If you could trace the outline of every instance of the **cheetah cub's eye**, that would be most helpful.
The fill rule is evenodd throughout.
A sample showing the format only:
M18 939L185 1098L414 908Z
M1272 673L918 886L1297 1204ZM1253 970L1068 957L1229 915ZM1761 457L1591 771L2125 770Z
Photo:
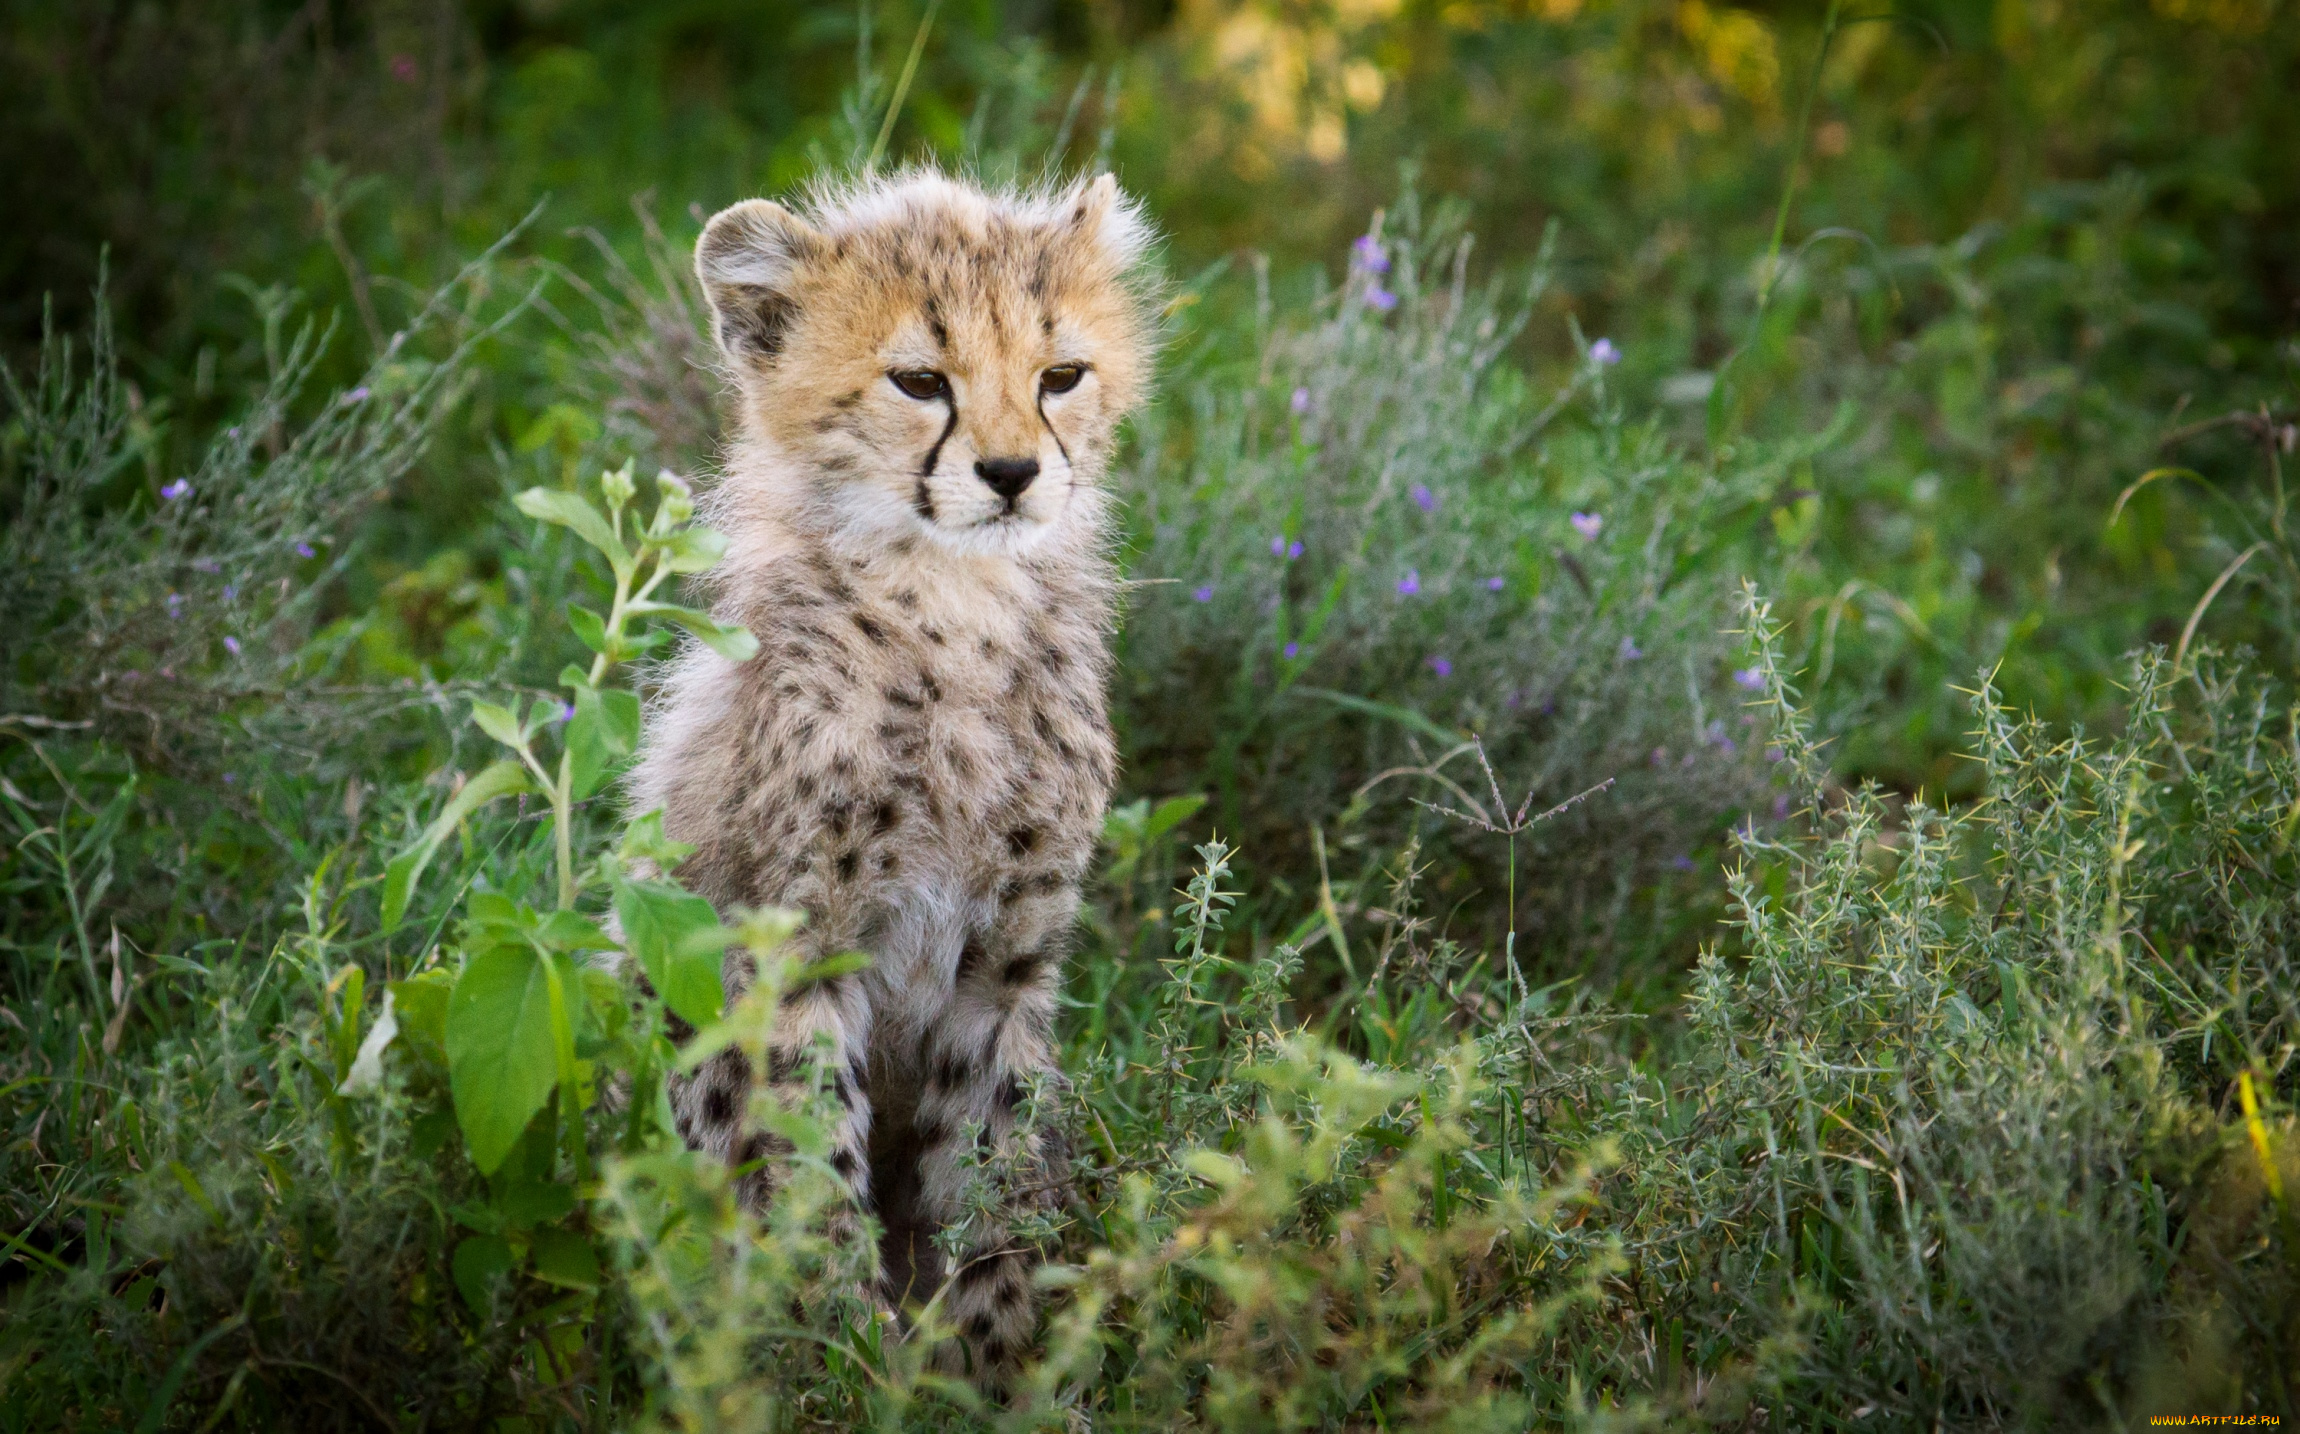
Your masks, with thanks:
M897 370L888 374L890 381L907 396L921 401L939 398L948 392L947 380L941 373L931 370Z
M1067 393L1078 386L1086 370L1083 364L1061 364L1046 369L1041 376L1042 391L1051 394Z

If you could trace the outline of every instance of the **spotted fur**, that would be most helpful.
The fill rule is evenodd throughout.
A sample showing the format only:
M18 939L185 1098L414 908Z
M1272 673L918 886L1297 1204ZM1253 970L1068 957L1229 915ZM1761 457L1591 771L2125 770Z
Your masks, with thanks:
M631 785L636 810L663 809L668 834L696 848L678 875L722 909L773 904L804 909L803 955L865 950L873 965L790 997L772 1043L785 1081L818 1037L830 1044L844 1117L833 1159L883 1225L888 1299L902 1305L942 1294L968 1368L994 1379L1031 1337L1033 1255L993 1227L948 1271L930 1239L956 1212L969 1127L1030 1165L1056 1166L1050 1150L1015 1147L1018 1092L1055 1062L1052 1028L1064 953L1116 766L1104 699L1112 593L1102 482L1122 419L1144 395L1152 324L1138 274L1148 232L1108 177L1047 193L994 195L929 172L816 195L805 216L757 199L719 213L697 243L697 264L739 406L739 434L707 514L731 543L713 578L716 613L759 637L758 656L737 666L697 646L678 659L650 716L647 748ZM737 1163L764 1155L741 1132L749 1073L730 1052L679 1088L674 1104L689 1141ZM945 392L920 399L894 379L942 374ZM767 1199L767 1177L753 1172L745 1196ZM1038 466L1025 487L1009 493L1025 459Z

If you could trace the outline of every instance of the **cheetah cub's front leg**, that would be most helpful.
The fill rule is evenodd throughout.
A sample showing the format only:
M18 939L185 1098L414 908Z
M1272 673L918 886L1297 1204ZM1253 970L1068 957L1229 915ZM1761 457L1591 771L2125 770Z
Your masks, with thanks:
M792 1079L805 1052L828 1045L845 1113L833 1159L881 1227L889 1297L919 1303L936 1296L964 1342L952 1358L993 1384L1029 1344L1033 1254L1014 1243L1012 1204L1048 1199L1058 1156L1015 1122L1023 1090L1055 1072L1053 1021L1062 954L1116 769L1105 698L1112 602L1104 481L1121 420L1139 403L1148 379L1152 306L1139 276L1148 231L1108 177L1059 189L996 194L926 171L819 194L806 217L758 200L716 215L697 244L697 265L736 398L736 438L708 514L729 545L711 581L716 615L759 637L757 657L738 666L696 645L668 673L631 786L636 810L663 809L666 832L696 849L677 874L722 910L771 904L803 908L810 952L866 951L871 966L793 994L773 1038L777 1082ZM740 1163L771 1154L743 1136L748 1071L726 1057L697 1074L675 1100L690 1141ZM987 1218L964 1208L973 1171L1046 1171L1015 1182ZM964 1220L964 1248L945 1270L934 1235ZM772 1197L763 1174L744 1186L754 1204Z
M1019 1134L1017 1116L1027 1086L1044 1077L1060 1082L1051 1035L1060 977L1060 945L1077 912L1076 889L1066 880L1051 890L1022 893L1007 901L990 930L963 946L948 1012L923 1055L925 1070L914 1125L921 1211L927 1224L940 1227L960 1220L969 1182L989 1163L1002 1181L1003 1217L977 1222L967 1243L946 1269L931 1257L917 1261L914 1277L939 1270L945 1320L963 1336L971 1373L997 1379L1028 1343L1035 1314L1033 1274L1041 1258L1036 1247L1013 1236L1012 1215L1053 1206L1065 1194L1067 1153L1056 1134L1043 1128ZM1063 879L1059 869L1011 883ZM1002 1156L993 1162L969 1161L969 1153Z

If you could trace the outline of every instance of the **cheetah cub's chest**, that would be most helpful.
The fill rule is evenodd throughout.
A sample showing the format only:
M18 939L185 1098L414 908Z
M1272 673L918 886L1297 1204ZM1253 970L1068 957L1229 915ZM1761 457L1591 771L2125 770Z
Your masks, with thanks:
M1113 775L1115 754L1105 714L1107 582L1094 572L972 570L911 551L882 562L814 555L777 566L761 602L742 615L764 646L735 705L751 714L741 775L719 794L725 830L746 835L734 850L698 855L698 865L722 876L711 884L745 904L801 903L876 961L870 981L892 999L906 1026L932 1017L1005 904L1071 892L1086 870ZM1000 975L1014 982L1037 973L1027 965Z

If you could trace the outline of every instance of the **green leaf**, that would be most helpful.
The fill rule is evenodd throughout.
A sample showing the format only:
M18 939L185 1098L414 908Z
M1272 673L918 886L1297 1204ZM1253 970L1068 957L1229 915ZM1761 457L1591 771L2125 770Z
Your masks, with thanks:
M545 1226L534 1231L530 1247L530 1269L536 1279L566 1288L588 1290L597 1288L600 1282L600 1267L596 1251L588 1240L573 1232Z
M1207 804L1207 798L1197 793L1165 799L1149 816L1144 831L1144 843L1154 842L1186 820Z
M554 911L540 923L534 934L538 943L550 949L572 953L589 950L613 950L616 943L595 923L573 911L563 909Z
M484 1173L495 1172L553 1091L562 1072L554 1019L554 964L564 957L546 957L529 947L505 945L474 955L457 981L450 1000L445 1030L451 1089L458 1119L473 1163Z
M867 952L849 951L830 955L801 967L792 974L790 984L793 989L803 985L825 981L870 967L873 959Z
M474 721L489 737L516 751L526 748L526 735L521 729L519 717L516 711L492 703L473 701L471 714Z
M566 527L607 557L618 574L628 573L632 559L621 541L617 539L608 521L598 510L577 494L538 487L522 491L514 500L520 511L537 520Z
M450 1108L442 1107L425 1113L414 1120L411 1128L410 1151L418 1161L429 1160L443 1147L448 1137L455 1129L454 1111Z
M477 808L500 796L534 790L520 762L506 759L489 766L464 784L414 846L387 865L382 900L381 922L385 932L395 929L404 915L415 884L441 843Z
M480 1235L467 1238L459 1243L452 1258L452 1271L456 1286L475 1313L487 1313L493 1286L511 1271L515 1258L509 1244L498 1236Z
M1444 727L1417 710L1328 689L1300 686L1291 689L1293 695L1310 698L1371 716L1381 717L1440 741L1454 743L1466 740L1466 732Z
M733 663L748 662L757 652L758 644L754 636L744 627L723 625L700 611L673 604L645 602L632 604L629 610L634 616L652 616L664 618L685 628L715 652Z
M638 959L651 984L670 1009L698 1029L719 1020L724 998L720 952L710 946L724 946L719 919L711 904L666 881L624 881L617 884L614 901L628 950Z
M516 1182L499 1191L494 1206L506 1225L517 1230L561 1220L573 1212L578 1204L574 1190L566 1184L546 1180Z
M400 981L389 983L387 990L394 1001L399 1023L399 1041L402 1048L441 1064L445 1061L445 1029L447 1008L455 977L454 972L443 967L436 967Z
M612 656L604 619L590 609L572 604L566 611L570 627L582 642L595 652Z
M662 566L672 573L689 574L703 572L713 566L726 551L728 541L723 534L705 527L688 527L677 532L665 543Z
M662 810L658 809L644 814L631 821L618 847L617 856L627 863L642 861L652 862L660 871L671 872L695 849L692 845L673 841L664 832Z
M639 736L640 704L635 694L619 690L601 691L581 685L575 691L575 714L567 725L565 739L571 759L571 796L579 800L595 792L619 762L635 753Z

